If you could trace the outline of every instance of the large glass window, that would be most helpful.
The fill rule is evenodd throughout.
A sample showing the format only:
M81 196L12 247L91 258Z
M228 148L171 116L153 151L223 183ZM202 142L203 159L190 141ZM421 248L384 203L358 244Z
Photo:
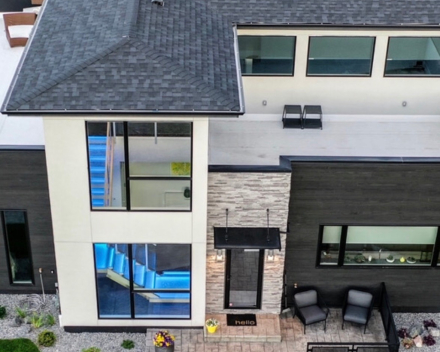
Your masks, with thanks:
M161 319L165 318L174 319L189 319L191 303L191 246L187 244L110 244L100 243L94 245L95 255L95 265L97 282L99 318L130 318Z
M400 37L391 37L389 41L386 66L385 71L385 76L406 76L410 75L423 76L427 76L440 75L440 37L422 37L418 38Z
M437 261L434 254L439 243L439 227L422 226L321 226L320 239L320 248L318 258L318 265L370 266L395 266L399 267L412 266L431 266L436 265Z
M145 123L130 122L126 123L96 122L87 122L89 162L90 186L92 209L157 210L179 210L183 211L191 209L191 179L192 123L161 123L157 122Z
M295 37L283 36L238 36L240 56L240 62L242 75L293 75L295 50Z
M25 211L1 211L0 215L2 222L5 241L6 255L7 261L9 265L9 273L11 284L33 284L33 270L28 231L27 219Z
M307 75L311 76L314 75L320 76L324 75L329 76L370 76L372 64L374 48L375 38L371 37L310 37L308 62L307 71Z

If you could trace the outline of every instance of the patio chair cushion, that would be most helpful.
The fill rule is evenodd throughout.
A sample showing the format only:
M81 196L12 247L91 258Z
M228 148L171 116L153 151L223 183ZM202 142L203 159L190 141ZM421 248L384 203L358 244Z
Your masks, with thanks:
M343 318L346 321L362 324L364 324L367 322L368 314L368 308L366 308L358 306L348 305L346 309L345 314Z
M326 315L322 309L319 306L315 305L311 305L306 307L300 308L301 313L305 319L305 323L306 325L325 320L326 319Z
M33 25L14 25L9 27L9 33L11 38L29 38L31 32L33 27Z
M372 293L355 290L350 290L348 293L347 304L350 305L362 307L366 308L370 307L373 297Z
M296 304L298 308L309 306L318 304L317 303L317 292L314 290L311 290L307 291L295 294L294 297Z

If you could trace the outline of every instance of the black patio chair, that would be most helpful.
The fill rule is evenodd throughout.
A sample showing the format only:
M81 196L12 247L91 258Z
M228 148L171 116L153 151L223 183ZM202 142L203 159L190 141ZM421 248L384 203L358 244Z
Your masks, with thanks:
M361 290L355 289L349 289L346 295L342 311L342 329L344 329L344 325L345 321L365 325L364 334L365 334L368 323L372 313L373 305L373 295L369 292Z
M316 288L310 287L303 287L295 291L293 299L294 303L295 312L298 316L298 317L304 325L304 335L306 332L306 326L312 324L324 321L324 331L326 331L326 320L329 314L329 310L327 306L322 298Z

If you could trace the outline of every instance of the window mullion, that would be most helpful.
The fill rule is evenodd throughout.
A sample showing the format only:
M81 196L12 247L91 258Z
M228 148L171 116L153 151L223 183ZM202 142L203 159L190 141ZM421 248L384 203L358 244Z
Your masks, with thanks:
M342 226L341 232L341 236L339 253L338 262L338 266L343 266L345 256L345 252L347 236L347 232L348 226L344 225L346 226Z

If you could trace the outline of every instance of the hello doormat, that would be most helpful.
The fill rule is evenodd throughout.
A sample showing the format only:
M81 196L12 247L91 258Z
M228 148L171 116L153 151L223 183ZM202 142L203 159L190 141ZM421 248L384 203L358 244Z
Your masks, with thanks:
M257 324L256 319L256 315L254 314L227 314L227 325L230 326L256 326Z

